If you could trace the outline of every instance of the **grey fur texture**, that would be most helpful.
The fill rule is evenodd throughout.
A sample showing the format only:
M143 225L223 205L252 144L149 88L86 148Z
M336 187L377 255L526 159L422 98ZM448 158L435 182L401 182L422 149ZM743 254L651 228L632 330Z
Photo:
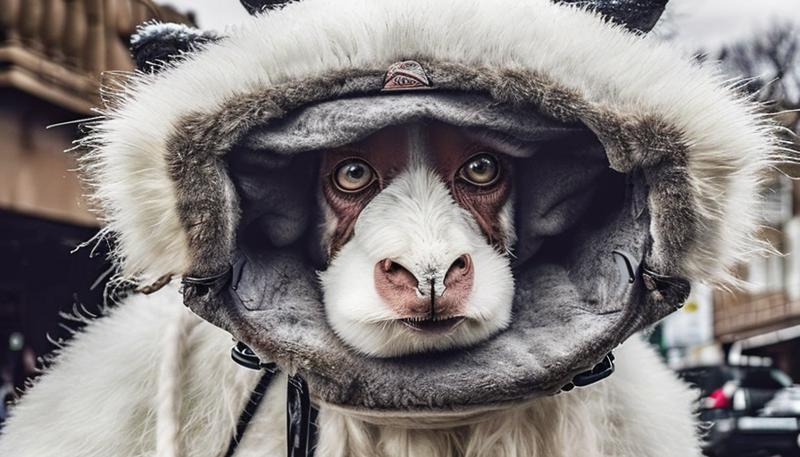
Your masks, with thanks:
M326 324L313 262L308 259L306 238L312 238L314 213L297 208L313 208L313 175L296 174L314 160L300 151L314 144L291 149L288 140L305 118L296 110L326 100L377 94L382 86L383 71L349 71L234 98L216 112L187 116L168 145L171 176L177 187L179 213L189 237L194 277L214 275L233 265L232 286L221 291L185 289L185 301L196 313L249 344L264 358L305 376L318 400L354 408L430 410L455 409L510 402L558 391L572 376L591 367L628 336L670 313L685 297L686 290L646 290L641 280L629 285L611 251L624 251L635 264L643 263L658 274L679 276L678 259L698 241L692 193L675 191L686 187L685 150L679 131L654 119L631 119L592 104L534 73L424 62L436 89L470 94L468 100L489 99L512 117L496 119L495 130L522 135L510 122L529 112L532 130L546 125L553 131L584 125L594 133L573 144L564 143L580 160L555 147L517 162L517 194L521 194L518 221L520 258L513 270L517 281L513 323L507 331L470 350L392 359L365 358L343 346ZM551 221L558 229L549 237L539 204L554 197L546 189L563 189L573 178L586 185L599 176L624 185L618 203L593 223L571 221L567 212ZM261 147L282 145L282 154L263 150L254 164L240 164L236 156L257 156ZM268 234L269 248L248 241L248 229ZM256 196L248 195L247 173L257 173L255 180L265 187ZM574 163L598 173L579 178ZM444 116L443 112L430 113L431 117ZM348 141L346 136L327 141Z

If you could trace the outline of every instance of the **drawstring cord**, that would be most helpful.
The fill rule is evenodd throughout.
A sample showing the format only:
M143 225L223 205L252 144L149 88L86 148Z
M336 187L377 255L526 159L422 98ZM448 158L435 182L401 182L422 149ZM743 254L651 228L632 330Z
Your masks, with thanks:
M192 314L182 309L179 315L167 330L165 338L165 354L159 367L158 386L156 396L157 409L156 414L156 457L178 457L182 455L180 438L181 376L184 366L187 339L190 332L200 321Z

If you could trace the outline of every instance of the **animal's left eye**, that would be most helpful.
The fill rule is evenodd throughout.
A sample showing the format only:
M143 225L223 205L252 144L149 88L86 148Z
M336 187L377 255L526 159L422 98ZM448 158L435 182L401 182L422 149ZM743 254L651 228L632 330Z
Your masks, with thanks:
M486 153L481 153L469 159L460 169L460 175L463 179L472 184L478 186L488 186L495 183L500 174L500 167L496 158L490 154Z
M368 163L362 160L356 159L349 159L337 166L333 179L337 187L342 191L350 193L357 192L365 188L373 182L375 178L375 173Z

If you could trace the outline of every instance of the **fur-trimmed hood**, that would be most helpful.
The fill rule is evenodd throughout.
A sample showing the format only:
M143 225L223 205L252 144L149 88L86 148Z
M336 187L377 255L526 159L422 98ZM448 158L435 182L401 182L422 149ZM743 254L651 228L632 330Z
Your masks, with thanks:
M678 136L687 149L687 168L692 180L682 191L692 196L702 229L693 234L697 242L685 247L674 273L700 280L730 280L726 270L758 248L751 235L756 227L757 185L775 147L772 125L741 95L715 75L654 38L632 34L592 13L543 0L374 2L367 0L332 2L308 0L249 20L200 52L187 54L158 74L135 74L109 89L116 96L104 113L106 117L82 143L94 151L86 157L84 171L103 212L108 231L119 239L118 258L126 274L152 277L189 272L191 256L187 231L178 217L176 191L167 166L168 143L197 116L212 115L259 93L289 87L308 103L343 94L348 72L370 71L378 79L392 62L412 58L461 64L470 69L489 69L513 77L515 72L529 72L540 77L539 87L526 87L535 101L552 105L561 119L576 118L564 105L580 102L602 114L615 117L619 125L609 125L612 119L598 119L594 129L623 129L635 136L666 129ZM637 157L628 158L629 166L657 155L647 152L649 144L640 144ZM232 137L247 126L238 124L218 133ZM246 115L262 115L269 107L252 105Z
M481 94L500 104L537 113L552 121L589 128L603 147L611 170L631 176L645 193L646 211L624 211L607 226L615 234L630 230L631 255L657 277L716 282L731 282L731 267L762 247L754 237L757 224L758 185L777 148L772 125L742 96L708 70L687 59L663 43L614 25L595 13L543 0L409 0L402 2L305 0L259 16L155 72L132 75L112 91L117 95L83 144L92 150L83 161L83 171L105 216L106 232L117 239L116 255L124 274L150 280L166 275L212 276L234 265L241 203L224 158L248 132L286 118L311 105L341 98L379 95L390 64L411 59L420 63L438 91ZM305 375L324 401L373 408L441 406L504 402L558 389L564 378L590 367L630 334L671 312L685 291L673 295L655 286L623 291L614 299L630 304L599 326L594 311L581 315L577 341L561 344L552 332L527 332L543 315L517 311L518 324L507 332L536 349L516 348L501 337L492 341L493 350L475 351L473 359L486 361L487 373L497 371L490 361L514 356L496 351L518 350L531 369L512 370L486 387L486 397L475 401L469 393L472 380L461 362L451 364L457 379L446 393L402 388L405 382L421 375L418 367L381 362L380 367L349 353L336 343L313 304L318 300L314 284L292 267L298 281L281 285L281 295L270 297L281 305L260 316L304 318L299 332L275 325L254 326L255 315L231 311L231 302L186 296L191 309L254 346L259 353ZM532 270L521 276L520 296L535 301L546 285L523 286L547 279L548 270ZM597 271L613 270L614 259L560 269L586 277ZM358 367L361 378L343 381L334 375L345 364ZM557 311L547 315L547 322L571 321L574 316ZM606 236L586 237L587 252ZM379 370L392 372L393 380L376 375ZM555 326L549 331L563 334L567 327Z

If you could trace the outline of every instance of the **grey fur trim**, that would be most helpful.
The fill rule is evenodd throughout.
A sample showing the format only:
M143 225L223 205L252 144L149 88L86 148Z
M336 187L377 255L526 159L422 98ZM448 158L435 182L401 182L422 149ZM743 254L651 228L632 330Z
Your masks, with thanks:
M234 238L238 217L238 201L227 173L222 158L249 129L281 117L288 112L310 102L368 92L370 87L381 84L383 73L373 72L348 72L311 82L304 82L235 99L223 106L218 113L187 116L167 144L167 158L170 174L176 188L178 204L177 210L188 236L193 274L201 276L215 273L228 266L234 247Z

